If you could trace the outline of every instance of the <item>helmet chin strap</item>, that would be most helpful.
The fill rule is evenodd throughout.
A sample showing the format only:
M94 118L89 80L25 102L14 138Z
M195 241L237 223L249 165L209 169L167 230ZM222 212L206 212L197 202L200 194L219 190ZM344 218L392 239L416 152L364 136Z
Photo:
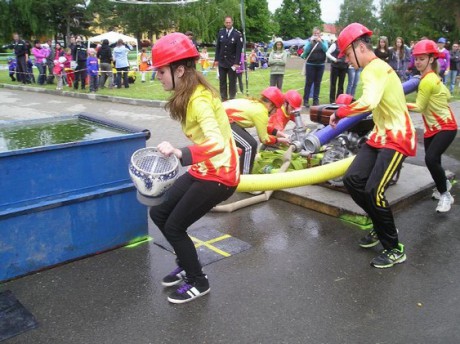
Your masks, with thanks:
M172 86L173 86L172 88L174 91L175 87L175 81L174 74L174 70L171 64L169 65L171 74L172 82Z
M353 43L351 44L353 52L356 62L358 66L358 69L361 68L359 61L356 54L354 45Z

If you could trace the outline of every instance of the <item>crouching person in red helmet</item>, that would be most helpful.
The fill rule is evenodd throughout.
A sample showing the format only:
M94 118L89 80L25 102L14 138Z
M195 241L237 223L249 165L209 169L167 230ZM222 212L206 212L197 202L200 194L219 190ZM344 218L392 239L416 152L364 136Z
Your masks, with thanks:
M268 133L267 128L269 115L273 113L283 105L284 99L282 92L276 87L269 87L262 92L260 99L249 99L245 98L229 100L223 103L224 107L229 119L236 144L242 151L240 158L240 172L243 174L251 174L252 168L257 150L258 144L251 134L246 131L246 128L256 128L260 142L266 145L272 145L278 143L289 143L288 139L284 137L277 137Z
M369 136L367 143L363 144L344 177L343 182L352 198L361 208L365 210L372 221L373 227L369 234L360 240L359 245L364 248L370 248L381 243L384 250L370 262L372 266L378 268L387 268L407 260L403 244L399 242L398 235L391 208L385 197L385 192L394 174L400 167L406 156L415 156L416 140L415 131L407 109L404 92L400 80L392 68L385 62L375 57L370 39L373 31L358 23L352 23L343 29L339 36L337 41L340 51L339 56L345 56L347 61L356 69L363 67L361 74L361 79L363 83L363 94L357 101L339 108L336 113L330 116L330 124L333 128L341 118L368 112L373 112L374 127Z
M192 42L183 33L171 33L159 39L152 49L153 66L157 71L157 79L161 82L164 89L173 93L165 106L172 118L180 122L183 132L193 142L189 146L177 148L167 141L161 142L157 147L158 151L167 156L174 154L181 162L183 166L190 166L186 173L180 176L168 191L164 202L150 209L150 216L173 248L177 256L178 267L163 279L162 284L166 287L183 284L168 296L168 300L173 303L185 303L210 292L209 282L201 267L194 244L187 232L188 227L203 216L216 205L230 197L234 192L239 181L238 153L227 116L220 100L219 94L194 67L199 54Z
M273 114L269 117L268 124L268 131L270 134L285 137L289 137L283 132L287 124L291 121L295 122L295 117L294 113L301 110L302 104L303 99L299 92L295 90L288 90L284 95L284 104Z

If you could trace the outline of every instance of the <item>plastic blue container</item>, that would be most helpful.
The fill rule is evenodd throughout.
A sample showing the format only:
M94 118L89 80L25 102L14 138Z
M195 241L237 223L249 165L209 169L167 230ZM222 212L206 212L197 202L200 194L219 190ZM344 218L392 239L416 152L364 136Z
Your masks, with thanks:
M129 177L128 166L132 153L145 146L149 132L83 114L31 121L17 121L0 124L0 281L4 281L72 260L118 247L144 236L148 233L146 208L136 200L136 191Z

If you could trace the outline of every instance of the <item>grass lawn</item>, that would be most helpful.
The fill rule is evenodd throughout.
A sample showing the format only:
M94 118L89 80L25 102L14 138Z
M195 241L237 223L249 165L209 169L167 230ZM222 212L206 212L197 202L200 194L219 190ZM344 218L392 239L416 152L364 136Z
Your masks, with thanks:
M129 89L124 88L111 90L107 89L98 90L98 94L131 98L157 100L166 100L170 94L164 91L161 85L157 80L150 82L151 73L146 76L147 81L141 84L139 72L135 83L130 85ZM269 85L269 69L261 69L248 73L248 95L252 97L258 97L261 91ZM301 75L299 70L295 69L287 69L285 75L283 85L283 90L297 89L302 95L305 81L305 77ZM320 103L324 104L329 102L329 71L325 71L321 85L320 98ZM8 71L2 69L0 72L0 83L11 84L19 84L16 82L12 82L8 75ZM211 70L207 76L212 85L218 89L218 83L215 70ZM49 85L39 86L34 84L30 87L44 87L48 89L55 89L57 85ZM457 90L454 94L452 100L460 100L460 92ZM407 96L407 100L411 102L415 101L415 94ZM359 83L355 97L359 97L362 90ZM246 90L244 95L238 92L237 97L242 97L246 95ZM76 92L84 92L80 90L76 91L69 88L64 88ZM244 73L242 82L246 85ZM37 72L35 69L35 77L37 78ZM345 80L345 89L347 84L347 80Z

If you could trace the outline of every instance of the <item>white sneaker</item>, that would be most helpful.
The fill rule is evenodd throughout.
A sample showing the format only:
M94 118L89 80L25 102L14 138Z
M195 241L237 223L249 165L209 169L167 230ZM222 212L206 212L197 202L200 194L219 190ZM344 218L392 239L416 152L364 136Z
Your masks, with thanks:
M437 189L438 188L434 188L433 190L432 199L434 199L439 200L441 195ZM450 192L452 185L449 180L446 180L447 193L448 192Z
M436 211L439 213L443 213L447 212L451 209L451 205L454 203L454 199L449 192L444 192L440 197Z

